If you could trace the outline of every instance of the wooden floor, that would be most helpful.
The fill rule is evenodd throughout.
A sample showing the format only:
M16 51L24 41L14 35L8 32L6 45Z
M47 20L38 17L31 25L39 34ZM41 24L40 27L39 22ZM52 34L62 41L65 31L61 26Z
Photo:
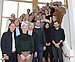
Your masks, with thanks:
M45 58L43 56L42 61L43 62L45 62ZM48 62L50 62L50 58L48 58Z

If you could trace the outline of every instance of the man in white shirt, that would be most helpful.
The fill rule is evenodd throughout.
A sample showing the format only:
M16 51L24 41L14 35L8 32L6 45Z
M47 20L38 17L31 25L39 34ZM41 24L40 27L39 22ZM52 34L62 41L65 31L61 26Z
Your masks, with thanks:
M20 35L22 32L21 27L19 25L19 20L17 18L14 23L15 23L16 27L16 36Z
M43 28L45 22L49 22L48 18L47 20L46 18L46 14L44 13L43 12L42 17L41 23L40 27Z

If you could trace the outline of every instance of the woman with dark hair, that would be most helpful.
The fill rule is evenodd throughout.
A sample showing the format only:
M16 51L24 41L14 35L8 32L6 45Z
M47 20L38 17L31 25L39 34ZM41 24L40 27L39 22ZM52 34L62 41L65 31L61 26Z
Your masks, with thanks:
M14 32L14 31L16 27L14 23L10 23L8 29L8 31L4 33L3 34L1 40L1 47L3 59L6 61L4 62L17 62L17 58L16 47L16 41L15 40L16 36Z
M46 15L46 19L50 20L50 17L53 15L49 14L49 11L51 11L51 9L47 10L49 9L45 9L44 11Z
M47 21L44 26L44 32L46 40L46 50L44 52L45 62L48 62L48 52L50 55L50 61L53 62L53 58L52 49L50 38L50 25Z

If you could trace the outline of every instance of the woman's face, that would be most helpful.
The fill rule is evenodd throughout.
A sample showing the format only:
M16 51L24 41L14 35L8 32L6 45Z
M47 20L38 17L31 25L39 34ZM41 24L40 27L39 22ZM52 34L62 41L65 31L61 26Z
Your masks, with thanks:
M53 21L56 21L56 16L53 16Z
M45 14L48 14L48 10L45 10Z
M26 13L25 19L29 20L27 19L29 19L29 15L27 14Z
M13 32L14 32L14 31L16 27L14 23L12 23L9 27L10 31Z
M22 15L20 18L20 21L24 20L23 19Z
M45 26L46 29L49 28L49 25L48 22Z
M29 20L32 21L33 20L33 16L31 16L33 15L29 16Z

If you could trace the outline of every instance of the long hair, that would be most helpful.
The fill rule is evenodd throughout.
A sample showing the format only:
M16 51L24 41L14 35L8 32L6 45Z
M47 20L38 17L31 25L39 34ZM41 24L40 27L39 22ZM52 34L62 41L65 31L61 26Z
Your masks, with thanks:
M13 23L10 23L8 27L8 31L10 31L10 28L9 28L11 24L14 24L16 27L15 23L11 22Z
M47 21L44 26L44 33L46 41L47 42L51 41L50 40L50 31L51 33L50 25ZM46 26L48 23L49 27L47 29Z
M44 30L45 33L46 31L49 32L50 32L50 23L49 22L45 22L43 30ZM46 26L47 23L49 26L49 28L44 27Z
M56 21L59 22L60 26L62 22L62 12L60 10L56 9L54 13L55 17L56 17Z

